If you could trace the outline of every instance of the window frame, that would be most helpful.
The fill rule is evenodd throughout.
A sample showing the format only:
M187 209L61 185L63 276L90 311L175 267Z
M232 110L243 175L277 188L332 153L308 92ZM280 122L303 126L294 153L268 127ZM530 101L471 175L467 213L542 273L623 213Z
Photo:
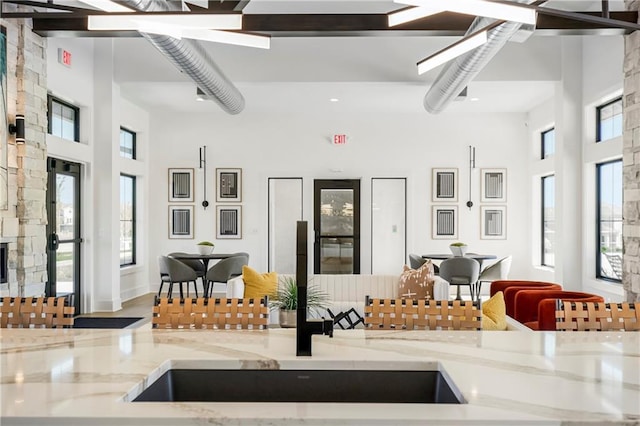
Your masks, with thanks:
M555 174L549 174L541 177L541 200L540 204L541 208L541 226L540 243L541 241L540 252L541 256L540 261L541 266L551 268L555 268L555 264L553 265L549 265L545 263L545 179L553 177L554 179L554 193L555 191Z
M80 108L62 100L48 93L47 98L47 117L48 121L47 126L47 133L53 135L52 130L53 104L55 102L70 109L74 111L74 135L73 142L80 142ZM70 139L62 138L68 140Z
M120 173L120 177L130 178L132 182L132 216L131 220L132 230L132 247L131 252L132 254L130 263L120 263L120 268L123 268L137 265L136 259L137 251L137 234L136 230L137 226L136 219L137 214L136 201L137 195L136 176L124 173ZM124 219L119 219L121 225ZM122 205L119 207L122 208Z
M619 96L603 104L596 106L596 143L603 142L601 131L601 110L613 104L618 102L622 102L623 98L622 96ZM623 111L624 114L624 108Z
M120 157L135 160L137 159L136 144L137 146L137 133L126 128L122 126L120 126L120 133L124 132L130 134L132 137L132 156L130 157L124 156L122 150L122 146L120 143Z
M596 279L618 284L622 284L622 279L618 279L605 276L602 275L601 270L602 265L601 258L601 198L601 186L600 167L619 162L620 164L624 161L620 158L612 160L606 161L600 163L596 163L596 227L595 231L596 245L596 260L595 264L596 268ZM624 200L623 202L623 209L624 207Z
M550 155L548 156L545 149L545 135L546 135L551 132L554 132L555 135L555 125L553 127L541 132L541 141L540 139L541 145L541 159L545 159L550 157ZM554 137L554 151L551 155L555 155L555 136Z

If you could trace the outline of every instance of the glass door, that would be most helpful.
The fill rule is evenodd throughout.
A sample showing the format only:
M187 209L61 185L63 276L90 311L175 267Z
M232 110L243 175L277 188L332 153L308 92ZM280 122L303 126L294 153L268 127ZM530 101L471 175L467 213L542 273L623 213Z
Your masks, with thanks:
M314 185L314 274L360 274L360 180L315 180Z
M75 313L80 315L80 298L81 294L80 275L80 245L82 241L80 237L80 168L79 164L52 158L48 158L47 163L48 177L47 200L47 213L48 217L47 234L48 280L46 290L47 296L59 296L74 295Z

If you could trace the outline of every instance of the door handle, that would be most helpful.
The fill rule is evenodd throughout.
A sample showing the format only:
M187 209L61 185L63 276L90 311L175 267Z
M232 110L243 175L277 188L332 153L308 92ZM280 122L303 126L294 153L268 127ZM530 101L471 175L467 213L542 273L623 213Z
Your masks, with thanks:
M57 235L58 234L52 233L54 234L50 234L49 238L48 247L49 245L49 250L54 251L58 249L59 245L59 239Z

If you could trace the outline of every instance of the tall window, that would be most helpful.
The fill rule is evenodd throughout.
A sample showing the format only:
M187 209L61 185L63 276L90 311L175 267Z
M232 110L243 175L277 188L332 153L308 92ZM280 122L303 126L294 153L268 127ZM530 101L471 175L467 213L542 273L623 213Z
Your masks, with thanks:
M79 140L79 108L76 107L51 96L48 96L48 133L61 138L78 142Z
M545 266L555 267L555 175L542 177L542 192L541 196L542 202L542 243L541 264Z
M135 177L122 174L120 176L120 266L135 265L136 250L135 225L136 225L135 198Z
M622 245L623 173L622 159L609 162L597 164L597 227L598 249L596 257L596 276L600 278L621 281L622 277Z
M551 156L555 153L555 127L541 133L541 158L543 159L547 158Z
M134 159L136 158L136 134L124 128L120 128L120 156L125 158Z
M597 131L596 134L596 142L599 142L614 138L622 135L623 127L622 102L622 98L618 98L608 103L597 107L596 112Z

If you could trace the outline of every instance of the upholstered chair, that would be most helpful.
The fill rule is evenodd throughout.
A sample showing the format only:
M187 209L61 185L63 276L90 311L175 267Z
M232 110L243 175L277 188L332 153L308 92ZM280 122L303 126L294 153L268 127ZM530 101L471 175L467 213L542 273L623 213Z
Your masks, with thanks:
M197 277L202 279L203 285L203 289L206 284L205 281L206 270L204 264L201 260L195 259L176 259L188 266L192 268L196 273ZM183 252L172 252L174 253L169 253L168 257L172 257L187 254Z
M557 300L568 301L595 302L604 302L603 298L597 295L583 292L579 292L559 290L542 290L538 289L532 290L531 289L518 291L515 297L515 309L514 318L519 322L534 330L556 331L556 320L555 313Z
M504 295L506 310L506 314L511 317L514 317L514 306L515 296L519 290L536 289L562 290L562 286L559 284L549 282L518 280L499 280L497 281L493 281L490 286L490 294L491 298L497 292L502 291Z
M193 282L196 294L196 298L198 296L196 284L197 276L195 271L190 267L180 261L167 256L159 256L158 259L161 277L161 283L159 292L159 296L162 290L162 285L165 281L169 283L168 296L170 298L172 297L173 283L179 283L180 287L180 299L184 298L183 289L183 283L187 282L187 292L189 282Z
M458 286L457 291L456 300L462 300L461 295L460 286L467 285L470 287L471 299L475 301L474 292L475 285L479 275L480 264L475 260L467 257L452 257L454 258L445 259L440 265L440 277L451 284Z
M227 258L220 261L207 270L206 278L205 296L209 298L213 288L213 282L227 283L229 279L242 275L242 267L248 264L248 255L240 255Z
M478 279L475 291L478 298L481 291L481 287L483 282L491 282L499 280L506 280L508 276L511 266L512 260L512 256L508 256L499 260L493 264L487 267L482 270Z

